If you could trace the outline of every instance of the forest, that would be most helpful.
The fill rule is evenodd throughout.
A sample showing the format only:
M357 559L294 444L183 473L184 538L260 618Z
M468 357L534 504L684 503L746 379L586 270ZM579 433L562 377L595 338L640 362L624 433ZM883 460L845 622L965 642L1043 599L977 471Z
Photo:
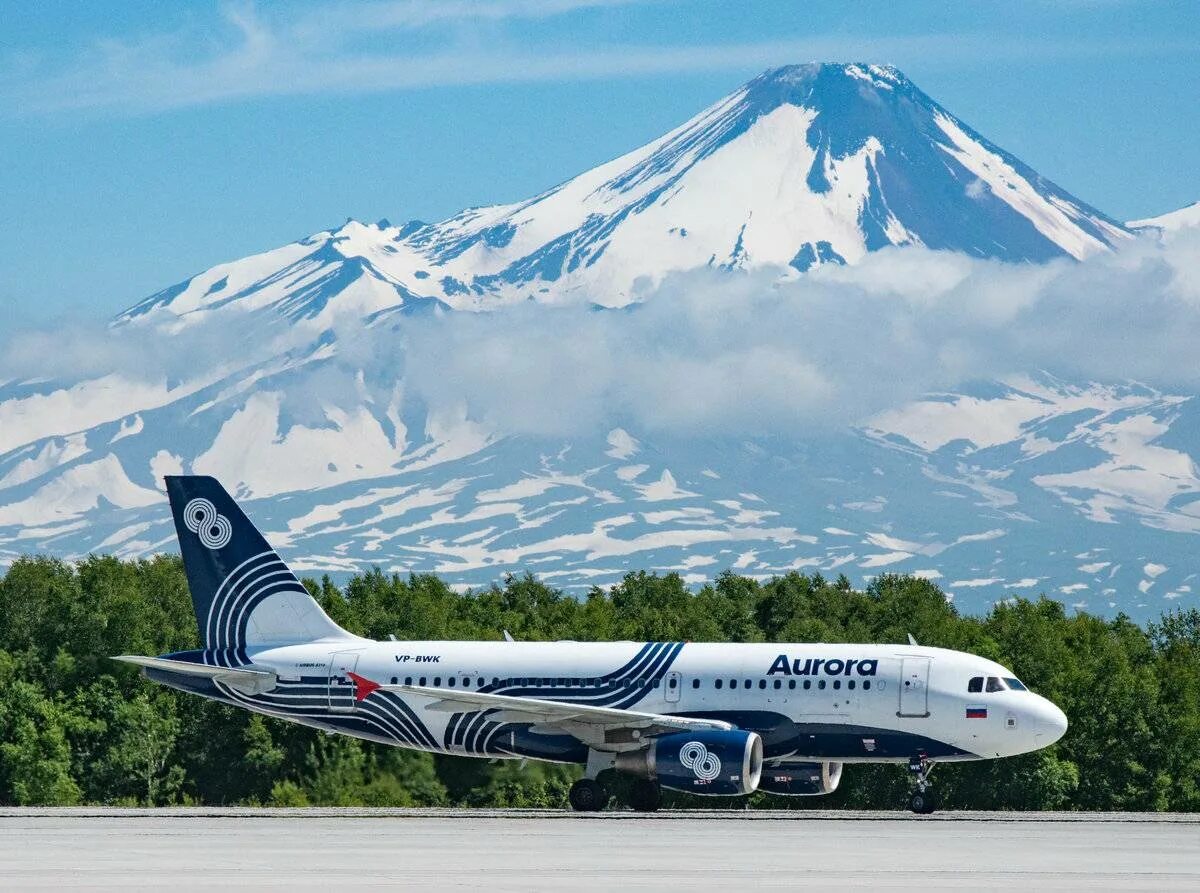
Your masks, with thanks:
M934 582L889 574L856 591L847 579L792 573L762 582L727 572L701 588L690 587L676 574L630 573L617 585L579 595L559 591L528 575L507 577L492 586L459 593L434 575L395 576L374 569L338 585L328 578L304 582L334 620L355 633L379 639L500 639L506 629L518 640L675 640L753 642L905 642L911 633L920 643L968 651L1005 663L1032 689L1060 704L1072 722L1068 734L1052 748L1010 759L939 766L933 777L944 809L1200 811L1200 610L1176 610L1143 627L1124 616L1105 618L1067 610L1051 598L1004 600L983 616L961 615ZM0 804L158 805L192 804L566 807L566 789L581 772L577 767L438 756L375 745L258 716L154 685L109 656L129 653L151 655L197 647L197 629L181 561L172 555L137 561L95 556L76 563L45 557L20 557L0 578ZM667 808L903 808L908 778L900 766L851 765L832 796L787 798L763 794L717 801L670 793L663 802Z

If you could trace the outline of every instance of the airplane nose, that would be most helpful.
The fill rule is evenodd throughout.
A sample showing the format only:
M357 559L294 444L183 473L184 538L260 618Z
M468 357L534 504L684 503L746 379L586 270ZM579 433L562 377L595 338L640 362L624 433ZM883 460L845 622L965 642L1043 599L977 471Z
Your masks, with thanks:
M1061 739L1066 732L1069 724L1066 716L1060 708L1048 700L1042 699L1035 726L1035 733L1040 746L1047 746Z

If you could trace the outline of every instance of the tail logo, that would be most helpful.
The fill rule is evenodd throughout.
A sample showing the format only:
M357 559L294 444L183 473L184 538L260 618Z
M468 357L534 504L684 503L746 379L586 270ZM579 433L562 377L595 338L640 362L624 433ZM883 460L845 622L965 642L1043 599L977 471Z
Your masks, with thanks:
M702 743L695 740L684 745L681 749L679 757L681 764L694 772L697 779L706 782L712 781L720 775L722 766L720 759L714 754Z
M218 513L212 502L204 498L194 498L187 503L183 513L184 522L187 529L198 535L202 545L211 550L216 550L224 547L230 542L232 535L232 526L228 518Z

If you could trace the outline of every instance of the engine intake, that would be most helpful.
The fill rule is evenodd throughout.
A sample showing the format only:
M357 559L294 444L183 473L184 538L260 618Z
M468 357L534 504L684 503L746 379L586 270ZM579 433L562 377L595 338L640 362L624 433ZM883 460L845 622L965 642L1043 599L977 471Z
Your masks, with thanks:
M702 795L729 796L753 793L758 787L763 765L763 749L761 739L756 733L735 730L672 734L659 737L645 750L617 755L616 769L657 780L665 788Z
M836 790L842 773L843 764L835 762L789 764L764 767L758 789L771 793L788 796L808 796L829 794Z

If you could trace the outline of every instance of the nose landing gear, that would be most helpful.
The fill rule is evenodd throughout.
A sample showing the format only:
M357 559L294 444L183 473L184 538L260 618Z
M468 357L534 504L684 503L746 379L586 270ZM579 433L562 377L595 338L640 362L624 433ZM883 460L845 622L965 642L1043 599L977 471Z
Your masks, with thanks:
M937 803L928 778L934 765L930 762L923 751L909 759L908 770L913 777L915 788L908 798L908 807L913 813L924 815L932 814L937 809Z

